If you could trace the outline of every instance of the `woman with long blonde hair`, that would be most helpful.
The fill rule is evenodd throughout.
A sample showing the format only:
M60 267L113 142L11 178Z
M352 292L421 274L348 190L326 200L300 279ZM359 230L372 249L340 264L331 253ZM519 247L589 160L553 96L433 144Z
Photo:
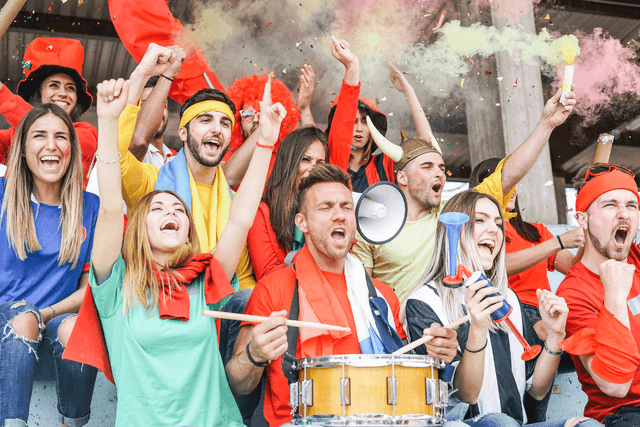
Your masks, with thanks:
M406 323L405 328L412 340L418 339L432 323L447 324L469 313L471 319L460 326L457 333L459 348L452 365L455 369L451 385L456 392L452 400L468 405L468 410L462 412L464 422L473 426L519 426L527 423L523 402L524 394L528 393L536 400L542 399L552 385L562 352L557 344L564 339L568 309L564 300L548 291L537 290L542 316L549 332L541 354L527 363L521 359L523 347L505 324L492 321L490 315L507 301L513 309L509 318L529 343L536 343L537 336L515 293L508 288L505 265L504 234L503 218L499 203L489 195L470 190L455 195L444 207L442 212L463 212L471 218L463 227L457 249L457 263L472 272L481 271L488 279L454 288L445 287L443 280L449 270L448 260L449 244L445 226L440 221L436 233L436 248L420 283L410 295L401 311ZM565 424L565 420L535 424L541 426L600 425L591 419L575 419ZM426 349L422 346L416 350L424 355Z
M71 118L63 109L53 104L38 104L28 111L17 127L12 145L6 180L0 177L1 219L0 260L0 318L3 334L0 344L0 417L6 425L27 425L33 379L56 379L56 384L61 425L81 426L88 422L92 395L97 371L92 367L61 359L76 320L75 315L79 309L88 281L88 268L99 205L97 197L82 191L82 157L80 145Z
M239 259L262 194L273 147L286 111L280 104L261 103L259 139L246 174L231 206L228 222L217 244L214 255L200 252L200 245L192 216L184 202L174 192L154 191L143 197L130 214L123 247L123 214L117 130L119 116L126 104L129 82L119 79L98 84L98 112L99 130L97 161L101 206L95 237L101 244L92 253L90 285L103 328L111 367L118 393L116 426L141 425L166 426L187 425L210 426L243 426L243 421L228 384L218 347L215 319L203 315L202 310L220 310L234 291L231 285ZM219 125L224 112L218 109L220 101L205 101L211 103L192 120L199 123L198 131L209 139L222 129ZM207 150L224 150L222 145Z

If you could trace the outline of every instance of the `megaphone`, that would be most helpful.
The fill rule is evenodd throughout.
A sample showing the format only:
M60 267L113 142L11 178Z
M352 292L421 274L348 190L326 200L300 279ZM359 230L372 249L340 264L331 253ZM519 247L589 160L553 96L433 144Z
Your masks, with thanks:
M381 181L370 186L362 193L353 192L358 233L370 244L384 244L394 239L401 231L406 221L407 213L407 204L405 196L397 185L386 181Z

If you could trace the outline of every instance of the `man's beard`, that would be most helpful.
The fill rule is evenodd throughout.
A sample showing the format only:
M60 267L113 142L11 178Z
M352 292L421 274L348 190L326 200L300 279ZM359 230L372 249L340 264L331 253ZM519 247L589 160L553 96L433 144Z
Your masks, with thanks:
M162 138L166 130L168 123L168 121L164 123L164 125L159 129L158 129L154 135L154 139L157 139Z
M258 128L259 127L259 123L256 123L256 124L252 126L250 130L247 133L243 128L242 130L243 136L245 140L249 138Z
M206 158L202 156L199 150L200 146L195 140L190 133L188 133L187 140L187 146L190 152L197 162L206 167L215 167L219 164L226 153L230 145L228 145L221 150L219 155L215 158L211 160Z
M589 237L596 250L608 259L613 259L617 261L623 261L627 259L629 254L630 248L620 248L616 250L608 251L606 247L589 231L588 232Z

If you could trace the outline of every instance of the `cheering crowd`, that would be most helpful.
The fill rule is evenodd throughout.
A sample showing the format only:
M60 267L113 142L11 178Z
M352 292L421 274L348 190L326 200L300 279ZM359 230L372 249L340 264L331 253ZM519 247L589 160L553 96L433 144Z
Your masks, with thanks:
M75 39L37 38L27 47L23 64L26 77L15 94L0 83L0 112L13 127L0 132L0 162L7 164L6 176L0 179L1 214L0 291L0 416L4 426L27 426L33 380L55 378L61 426L82 426L89 421L92 395L98 369L117 386L116 426L281 426L297 416L289 404L292 365L300 358L347 354L388 354L426 334L435 337L414 352L439 358L447 365L439 374L452 390L444 426L545 426L640 425L640 369L638 308L640 251L633 241L638 229L638 189L632 172L620 165L590 164L576 175L578 228L556 237L543 226L522 221L515 186L536 162L552 131L566 120L577 103L573 91L560 104L560 90L549 99L532 134L504 159L487 159L473 170L470 189L442 201L447 166L414 90L401 72L388 62L390 81L406 98L418 137L403 137L401 158L395 161L384 153L387 117L370 99L360 98L359 60L345 40L334 39L330 53L345 67L342 88L330 106L327 130L317 129L310 107L315 77L312 67L302 66L297 104L284 84L268 76L246 76L225 90L205 89L183 94L178 134L184 146L176 153L162 143L168 120L167 97L187 55L181 47L150 44L130 78L99 82L94 101L82 76L83 48ZM397 238L385 244L371 244L358 234L353 195L380 181L393 181L407 199L407 221ZM546 422L546 406L563 350L570 353L588 400L583 417ZM489 317L505 300L514 308L509 318L528 342L543 347L539 357L524 362L520 343L507 327ZM452 249L460 265L489 279L454 289L445 284ZM450 211L468 214L457 248L450 248L439 215ZM269 320L257 323L204 316L203 309L263 316ZM347 327L352 332L286 327L287 319ZM552 293L545 272L555 269L567 275L556 294ZM95 100L99 129L79 120ZM443 326L467 314L470 319L455 330Z

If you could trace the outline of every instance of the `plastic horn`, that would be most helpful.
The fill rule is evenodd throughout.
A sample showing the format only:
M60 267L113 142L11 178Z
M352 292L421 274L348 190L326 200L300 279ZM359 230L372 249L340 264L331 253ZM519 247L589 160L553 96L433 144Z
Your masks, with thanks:
M390 158L395 162L400 161L403 156L403 152L401 147L389 141L386 137L381 134L373 124L369 116L367 116L366 120L370 133L377 145L384 154Z
M466 270L462 265L458 270L457 261L457 250L462 226L470 219L468 215L460 212L448 212L440 215L438 219L446 226L449 250L449 276L445 277L443 280L444 285L451 288L455 288L460 287L463 281L462 274L466 272Z
M514 308L504 299L502 306L490 314L492 320L497 323L504 321L521 344L525 350L521 357L525 361L531 360L541 352L541 346L539 345L530 346L509 318ZM465 280L463 285L467 287L476 282L486 280L488 284L484 287L489 287L493 285L481 271L476 271ZM497 292L484 298L499 296Z
M566 65L565 68L562 86L562 94L560 98L559 103L564 103L566 100L565 94L571 90L574 75L575 67L574 65Z

